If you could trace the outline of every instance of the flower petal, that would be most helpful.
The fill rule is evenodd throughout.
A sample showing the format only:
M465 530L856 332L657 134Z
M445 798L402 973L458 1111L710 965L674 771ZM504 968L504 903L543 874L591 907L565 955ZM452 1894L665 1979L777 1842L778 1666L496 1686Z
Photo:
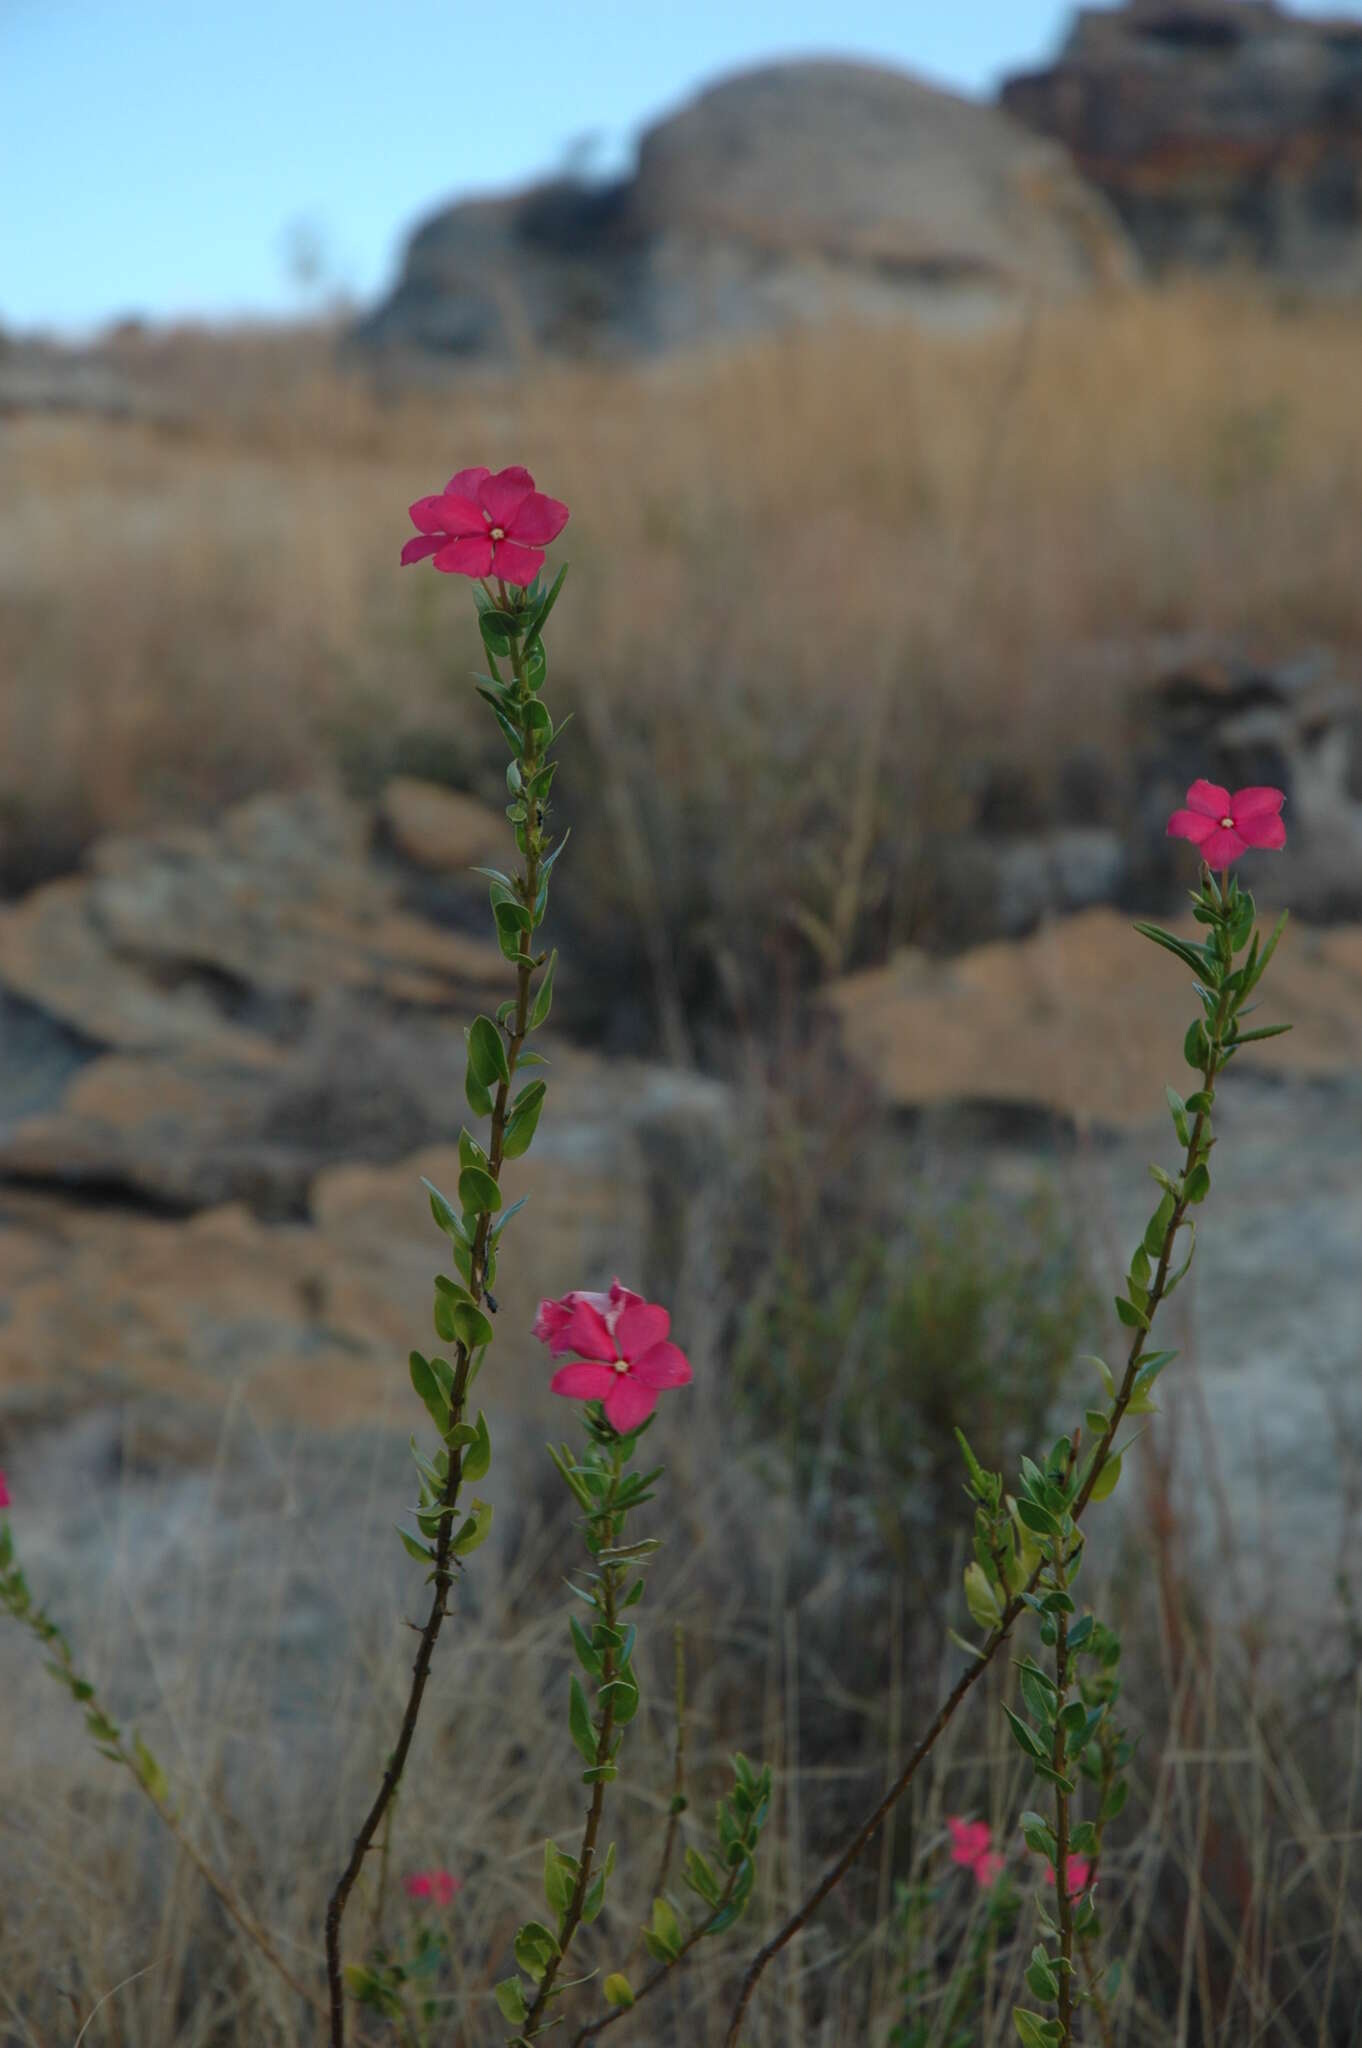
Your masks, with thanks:
M550 1383L552 1391L567 1398L604 1400L613 1392L615 1384L624 1378L607 1365L577 1362L561 1368L555 1373Z
M442 499L440 494L420 498L409 506L409 516L421 532L444 532L444 528L440 510Z
M670 1329L670 1317L666 1309L659 1305L637 1300L626 1304L614 1322L613 1328L620 1356L634 1360L664 1340Z
M496 544L493 559L493 572L509 584L526 587L533 583L543 565L544 556L542 551L528 549L508 540Z
M490 572L493 550L491 541L466 536L451 541L434 558L434 568L445 573L458 573L481 578Z
M605 1414L612 1427L621 1434L626 1434L635 1429L653 1412L657 1402L657 1391L630 1374L612 1374L614 1385L605 1399Z
M1217 822L1203 813L1183 809L1174 812L1170 818L1166 830L1167 836L1180 836L1198 846L1217 829Z
M511 539L533 546L542 546L552 541L564 528L570 515L566 505L540 492L532 491L519 505L506 523Z
M1286 831L1284 822L1280 816L1274 813L1258 813L1247 818L1236 814L1236 830L1248 848L1272 850L1279 849L1286 844Z
M1186 799L1187 805L1191 810L1217 818L1232 814L1230 794L1226 789L1199 778L1188 790Z
M438 533L422 533L411 538L404 545L401 552L400 563L404 566L413 564L437 552L446 545L445 535Z
M461 495L445 493L433 502L439 513L441 528L453 537L483 536L487 529L487 522L476 500Z
M452 477L445 487L445 495L459 496L480 504L481 487L491 473L486 466L462 469Z
M590 1302L579 1299L573 1303L571 1318L563 1328L561 1340L556 1348L575 1351L581 1357L613 1364L619 1355L605 1318Z
M656 1344L632 1361L631 1371L643 1383L657 1389L676 1387L689 1383L693 1376L692 1369L686 1356L675 1344L665 1342Z
M534 492L533 479L524 468L511 468L488 477L483 483L478 493L479 503L494 524L509 529L522 505Z
M1270 786L1251 786L1235 792L1232 797L1229 811L1223 815L1233 815L1238 826L1249 819L1280 812L1285 800L1285 792Z
M1199 849L1203 860L1211 867L1226 867L1239 858L1247 848L1247 843L1237 830L1223 828L1217 825L1201 843Z

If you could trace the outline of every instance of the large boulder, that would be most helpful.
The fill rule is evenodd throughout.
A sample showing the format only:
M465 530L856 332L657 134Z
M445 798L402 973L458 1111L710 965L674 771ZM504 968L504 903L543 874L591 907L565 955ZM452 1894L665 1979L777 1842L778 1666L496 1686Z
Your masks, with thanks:
M1080 169L1112 202L1151 269L1261 267L1300 283L1336 289L1362 289L1362 21L1302 17L1263 0L1133 0L1123 8L1082 8L1054 65L1004 82L1002 106L1032 128L1067 145Z
M1130 246L1108 206L1076 176L1063 151L1029 134L1004 114L884 68L836 62L791 62L757 69L723 81L644 134L634 175L604 187L559 180L502 198L453 205L425 221L412 237L396 292L358 329L359 339L469 358L513 357L537 349L614 354L646 351L839 315L872 320L945 309L956 317L1131 274Z

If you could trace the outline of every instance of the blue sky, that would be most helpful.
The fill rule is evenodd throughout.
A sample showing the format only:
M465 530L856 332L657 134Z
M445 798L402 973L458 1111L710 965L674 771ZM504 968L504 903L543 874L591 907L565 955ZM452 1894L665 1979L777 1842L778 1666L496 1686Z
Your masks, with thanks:
M1053 0L788 0L368 0L0 0L0 324L78 331L123 314L215 316L296 311L305 300L287 258L292 228L308 223L331 284L367 301L391 279L404 232L432 206L466 191L499 189L558 163L582 137L598 137L598 164L621 161L637 128L720 71L782 54L841 54L885 59L966 91L988 92L1002 71L1042 61L1056 44L1069 9Z

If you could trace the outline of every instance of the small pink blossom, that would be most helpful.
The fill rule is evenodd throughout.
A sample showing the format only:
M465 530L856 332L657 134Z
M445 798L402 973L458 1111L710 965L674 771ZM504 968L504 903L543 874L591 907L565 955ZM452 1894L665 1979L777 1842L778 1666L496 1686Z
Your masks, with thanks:
M1005 1864L1005 1857L991 1848L992 1832L988 1823L983 1821L967 1821L960 1817L949 1816L946 1823L952 1839L951 1861L971 1871L980 1889L990 1889L1001 1874Z
M432 556L435 570L481 578L492 575L511 585L530 586L544 563L544 547L559 534L569 519L568 507L536 490L533 478L525 468L515 465L493 475L485 466L458 471L441 492L415 501L408 510L419 533L402 547L401 562L405 566Z
M1071 1899L1078 1897L1087 1887L1093 1867L1090 1859L1080 1856L1069 1856L1067 1863L1068 1894ZM1053 1865L1047 1864L1047 1880L1053 1887L1057 1882L1056 1872Z
M549 1346L552 1356L577 1353L577 1361L558 1370L551 1383L552 1390L568 1398L602 1401L610 1426L622 1436L638 1428L653 1412L660 1391L689 1383L693 1371L683 1352L667 1340L670 1324L669 1312L625 1288L616 1279L608 1295L576 1291L559 1300L540 1302L533 1333Z
M456 1893L463 1889L463 1881L444 1869L435 1869L430 1871L409 1873L403 1880L404 1889L409 1897L415 1900L429 1899L439 1906L449 1906Z
M1283 791L1267 786L1248 787L1231 793L1223 787L1198 779L1187 792L1187 808L1175 811L1169 820L1166 834L1187 839L1197 847L1204 861L1212 868L1225 868L1249 849L1280 849L1286 842L1285 828L1279 814L1285 799Z
M0 1509L6 1508L11 1505L11 1497L7 1486L4 1472L0 1469Z

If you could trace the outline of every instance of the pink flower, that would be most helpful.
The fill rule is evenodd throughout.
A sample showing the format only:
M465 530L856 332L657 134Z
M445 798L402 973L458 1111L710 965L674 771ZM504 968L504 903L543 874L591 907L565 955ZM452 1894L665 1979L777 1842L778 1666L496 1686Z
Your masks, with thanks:
M1092 1872L1092 1864L1090 1860L1081 1856L1069 1856L1067 1863L1067 1877L1069 1898L1076 1898L1086 1889ZM1053 1865L1047 1864L1047 1880L1053 1887L1057 1882L1056 1872Z
M654 1410L660 1390L686 1384L693 1378L690 1364L679 1348L666 1340L671 1322L667 1310L624 1288L616 1279L608 1295L576 1291L557 1301L541 1301L533 1333L548 1345L553 1356L578 1353L578 1361L561 1368L551 1381L552 1390L571 1399L602 1400L609 1425L623 1436L640 1426Z
M428 1899L441 1906L449 1906L455 1894L463 1889L462 1881L443 1868L408 1874L403 1881L404 1889L409 1897L415 1900Z
M405 566L433 555L435 570L481 578L492 575L521 588L532 584L544 561L544 547L560 533L570 517L567 506L535 490L533 476L519 465L493 474L484 467L461 470L450 479L443 493L420 499L410 506L410 517L420 532L402 548L401 561Z
M0 1509L6 1508L11 1505L11 1497L6 1483L4 1471L0 1469Z
M988 1823L967 1821L959 1817L947 1817L947 1825L952 1839L951 1860L970 1871L981 1889L990 1889L1001 1874L1005 1864L1005 1857L991 1848L991 1829Z
M1285 828L1279 814L1285 799L1283 791L1270 787L1248 787L1231 794L1224 788L1198 779L1187 792L1187 808L1175 811L1167 824L1167 834L1192 841L1209 867L1225 868L1249 849L1280 849L1286 842Z

